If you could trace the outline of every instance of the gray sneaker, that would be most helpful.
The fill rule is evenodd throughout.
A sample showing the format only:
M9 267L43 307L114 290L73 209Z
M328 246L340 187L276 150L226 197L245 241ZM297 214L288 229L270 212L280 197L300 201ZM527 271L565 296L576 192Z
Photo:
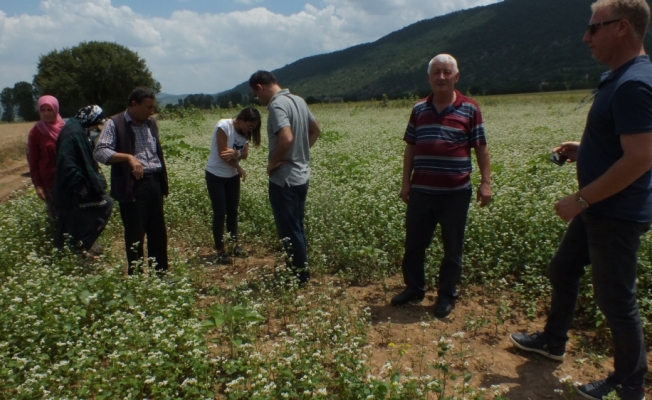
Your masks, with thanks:
M530 335L517 333L510 335L510 339L519 349L540 354L557 361L562 361L565 353L565 345L555 347L549 346L546 338L543 333L538 331L535 333Z

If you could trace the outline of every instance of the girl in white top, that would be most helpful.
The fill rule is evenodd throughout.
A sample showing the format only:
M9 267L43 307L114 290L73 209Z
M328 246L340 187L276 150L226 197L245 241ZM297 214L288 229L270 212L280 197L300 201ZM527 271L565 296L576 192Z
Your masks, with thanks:
M213 212L213 234L218 263L225 264L231 263L230 256L226 253L223 239L225 219L227 227L227 231L236 244L232 255L239 256L246 256L246 252L241 249L237 244L238 209L240 193L240 180L244 181L246 177L246 172L240 165L239 161L244 159L248 156L249 142L253 142L257 148L260 144L260 135L261 119L258 110L250 107L242 110L235 119L222 119L217 123L213 132L210 153L206 168L206 181Z

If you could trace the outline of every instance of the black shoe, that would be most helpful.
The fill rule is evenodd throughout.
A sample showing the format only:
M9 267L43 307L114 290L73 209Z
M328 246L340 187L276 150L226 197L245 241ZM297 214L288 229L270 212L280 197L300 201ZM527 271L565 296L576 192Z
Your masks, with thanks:
M233 250L233 257L242 258L246 258L249 256L248 252L243 249L238 245L237 244Z
M391 305L396 306L402 305L413 302L419 302L423 300L425 296L425 292L416 289L410 288L406 288L404 291L392 298Z
M523 350L537 353L557 361L562 361L565 353L565 345L551 347L543 333L538 331L532 335L516 333L511 335L510 336L511 341L519 348Z
M228 265L231 264L231 257L224 251L222 251L217 254L215 261L218 264L224 265Z
M304 286L309 282L311 275L310 276L310 271L308 267L298 268L299 267L290 266L291 270L292 270L294 275L298 281L300 287Z
M299 287L303 287L307 285L310 280L310 277L305 275L298 275L297 278Z
M609 394L615 391L621 400L645 400L644 388L637 389L633 389L616 383L610 375L607 379L596 381L577 387L577 391L579 395L585 398L597 400L601 400Z
M451 313L455 306L455 299L452 299L446 296L438 296L434 309L434 313L435 317L440 318L445 318Z

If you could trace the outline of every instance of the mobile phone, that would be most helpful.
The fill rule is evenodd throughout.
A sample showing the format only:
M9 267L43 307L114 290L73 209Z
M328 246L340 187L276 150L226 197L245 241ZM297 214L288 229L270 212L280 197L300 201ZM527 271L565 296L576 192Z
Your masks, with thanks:
M563 166L569 158L567 156L558 152L553 152L549 160L559 166Z

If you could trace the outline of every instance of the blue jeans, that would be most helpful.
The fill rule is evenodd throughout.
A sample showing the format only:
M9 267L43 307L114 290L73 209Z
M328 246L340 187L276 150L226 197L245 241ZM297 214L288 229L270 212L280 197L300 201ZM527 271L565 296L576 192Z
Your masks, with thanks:
M304 226L305 208L305 204L309 185L308 182L302 185L290 186L286 185L282 187L269 181L269 198L274 217L276 227L279 238L283 240L283 244L286 252L292 259L292 263L290 266L301 282L306 282L309 278L309 274L307 261L307 239Z
M570 328L577 301L580 279L585 272L585 266L591 264L593 289L596 304L604 315L611 329L614 349L614 378L618 383L634 388L643 387L647 364L643 334L636 296L636 286L637 252L640 246L640 237L649 229L650 224L600 217L583 212L571 221L559 247L550 264L548 272L552 287L552 301L544 332L551 346L564 345L568 339L567 333Z
M448 194L428 194L417 192L410 193L409 201L406 214L406 228L405 251L402 266L404 281L407 287L425 293L426 288L424 263L426 250L432 241L437 224L441 224L444 253L439 272L438 287L438 295L453 299L458 296L456 288L460 278L462 269L462 257L465 228L472 190L469 189Z

